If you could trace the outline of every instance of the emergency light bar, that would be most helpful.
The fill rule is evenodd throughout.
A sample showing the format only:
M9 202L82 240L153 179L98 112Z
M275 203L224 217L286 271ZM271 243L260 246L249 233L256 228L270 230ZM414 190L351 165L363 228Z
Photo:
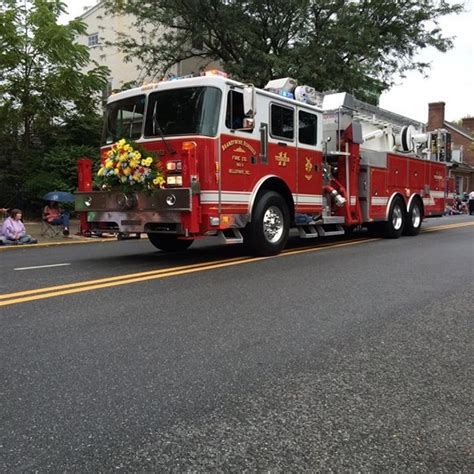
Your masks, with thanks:
M228 74L223 71L217 69L213 69L211 70L205 71L205 76L220 76L226 78L228 77Z
M276 79L269 81L266 85L264 89L272 92L276 90L291 92L293 92L297 85L297 81L295 79L287 78Z
M187 74L189 75L177 76L172 77L167 81L173 81L185 79L192 78L196 77L193 75L195 74Z

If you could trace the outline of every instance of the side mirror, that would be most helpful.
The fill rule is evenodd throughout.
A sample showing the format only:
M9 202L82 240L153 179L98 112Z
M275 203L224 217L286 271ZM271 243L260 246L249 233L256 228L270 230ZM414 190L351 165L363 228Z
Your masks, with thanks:
M248 118L253 118L256 114L256 97L255 88L252 84L244 88L243 93L244 115Z
M242 121L242 127L236 128L233 130L240 131L251 131L253 130L255 125L255 121L253 118L249 118L245 117Z
M243 121L243 128L246 129L253 129L255 125L255 120L252 118L244 118Z

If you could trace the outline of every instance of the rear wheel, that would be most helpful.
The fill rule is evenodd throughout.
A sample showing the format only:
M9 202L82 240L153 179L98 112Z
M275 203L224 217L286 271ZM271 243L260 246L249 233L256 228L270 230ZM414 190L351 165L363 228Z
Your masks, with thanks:
M404 235L410 236L414 236L419 234L421 228L422 222L422 207L419 200L415 199L412 204L408 213L403 232Z
M147 233L148 237L151 243L157 248L164 251L176 251L185 250L190 247L194 240L182 240L178 239L176 235Z
M388 220L384 226L384 236L387 238L399 238L403 231L405 223L405 217L406 215L404 201L399 197L395 197L391 205L389 211Z
M245 244L249 251L256 255L265 256L278 254L285 246L288 239L289 231L289 223L290 219L288 207L281 195L273 191L268 191L261 195L253 210L252 220L245 230Z

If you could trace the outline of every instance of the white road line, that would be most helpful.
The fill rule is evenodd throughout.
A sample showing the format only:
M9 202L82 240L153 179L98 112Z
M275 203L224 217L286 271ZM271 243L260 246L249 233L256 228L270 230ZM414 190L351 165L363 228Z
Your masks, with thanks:
M54 264L38 266L24 267L15 268L13 269L17 271L26 270L36 269L47 268L64 266L68 266L72 264L70 263L61 263L59 264Z

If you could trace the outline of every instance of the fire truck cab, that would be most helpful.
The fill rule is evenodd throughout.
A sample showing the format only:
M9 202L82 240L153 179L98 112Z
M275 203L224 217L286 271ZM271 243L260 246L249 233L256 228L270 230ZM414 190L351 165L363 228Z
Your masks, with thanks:
M270 81L263 90L230 79L219 73L211 75L159 82L113 95L108 100L105 123L102 152L106 152L114 142L122 138L133 140L159 157L166 181L165 186L150 193L104 190L76 193L76 210L86 212L92 230L132 234L146 233L152 244L165 251L186 249L198 238L215 235L224 243L244 243L250 252L257 255L269 255L279 253L287 243L290 227L296 227L302 239L342 234L358 226L366 226L391 238L418 234L424 217L442 215L444 209L446 170L450 147L449 134L443 130L425 134L421 124L356 100L348 94L322 94L289 78Z

